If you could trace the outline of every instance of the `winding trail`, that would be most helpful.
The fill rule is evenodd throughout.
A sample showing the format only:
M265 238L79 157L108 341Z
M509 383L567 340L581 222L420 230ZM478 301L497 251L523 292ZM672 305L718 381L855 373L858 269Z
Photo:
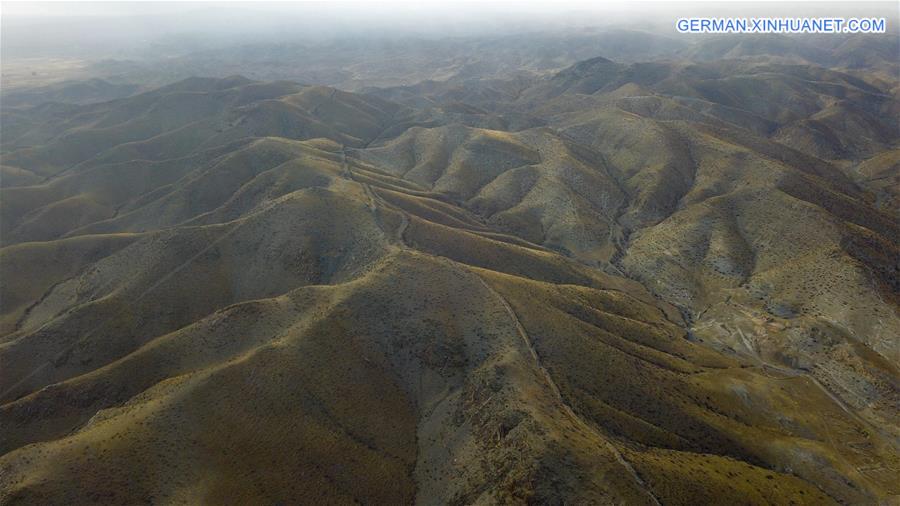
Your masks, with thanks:
M800 372L773 365L762 361L758 368L765 377L776 380L786 380L800 378L805 378L818 388L853 420L865 427L873 430L877 432L889 441L896 439L876 425L868 421L860 415L840 397L827 387L816 377L812 373ZM767 372L769 370L785 375L781 377L772 375Z
M818 388L849 416L849 418L864 427L873 431L884 438L889 444L896 440L892 435L865 419L822 383L811 373L800 372L766 363L761 361L758 370L764 377L779 381L805 378ZM885 465L862 467L855 464L850 464L856 471L860 480L870 482L867 471L884 469ZM824 425L823 431L832 448L836 448L840 445L834 443L836 439L828 425ZM838 500L818 483L810 482L826 495L838 501ZM782 374L783 376L771 375L770 370Z
M485 281L481 276L477 276L482 285L500 302L515 325L518 333L533 359L536 366L562 409L575 424L587 432L594 435L605 444L619 463L647 495L651 502L658 506L662 505L644 481L616 447L601 433L577 414L565 400L561 394L560 390L550 374L543 365L526 330L514 310L506 299Z
M660 506L661 502L653 493L650 488L615 445L599 430L576 413L563 397L559 388L549 372L544 366L525 328L507 299L493 288L482 276L468 269L463 269L453 260L445 257L437 256L450 264L452 268L475 275L484 288L498 300L513 323L519 336L533 359L534 363L560 408L573 423L587 433L593 435L602 442L647 497L652 504ZM379 208L393 210L400 215L401 222L395 233L395 240L399 247L405 249L414 249L407 244L405 235L411 220L408 212L388 202L373 189L371 184L357 179L347 159L346 146L342 145L340 153L341 171L343 177L360 185L367 196L369 209L375 214L376 220L381 223L378 214ZM786 379L800 377L806 377L853 419L868 427L873 428L881 434L887 436L882 431L866 422L837 396L812 375L799 373L766 364L762 369L764 375L774 379ZM785 375L779 378L766 373L766 368ZM660 310L668 321L668 316Z
M395 233L397 242L404 248L409 248L405 241L405 234L410 222L409 216L407 212L387 202L373 190L371 185L357 180L355 178L346 157L346 147L342 145L341 152L341 169L343 177L361 185L369 200L368 206L372 212L376 214L377 220L377 212L379 205L384 208L393 210L399 213L401 218L401 222Z
M512 307L505 298L485 281L483 277L475 273L476 277L486 290L499 301L514 324L521 339L534 361L536 368L541 374L560 407L575 425L602 441L618 462L645 493L652 504L661 506L660 502L647 485L621 453L604 435L578 415L564 399L558 386L542 363L526 330ZM354 177L346 158L346 147L342 145L341 154L341 164L344 177L362 185L370 201L370 209L376 212L379 204L383 207L397 211L401 217L401 223L396 232L396 238L400 246L405 249L409 247L405 240L405 234L410 222L409 213L387 202L372 189L370 184L357 181ZM454 268L458 269L453 260L445 258Z

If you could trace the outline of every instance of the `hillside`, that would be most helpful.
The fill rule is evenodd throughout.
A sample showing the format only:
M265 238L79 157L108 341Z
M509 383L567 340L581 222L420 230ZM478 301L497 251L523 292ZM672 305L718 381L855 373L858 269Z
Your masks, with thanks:
M549 63L525 78L496 73L466 80L422 80L353 93L329 87L240 77L194 78L107 101L46 102L3 109L0 148L0 504L238 503L243 504L882 504L898 500L900 463L900 248L897 83L861 79L844 68L852 49L795 48L802 62L758 61L764 47L720 43L677 61L627 62L596 56L556 72ZM661 51L659 40L649 40L645 52Z

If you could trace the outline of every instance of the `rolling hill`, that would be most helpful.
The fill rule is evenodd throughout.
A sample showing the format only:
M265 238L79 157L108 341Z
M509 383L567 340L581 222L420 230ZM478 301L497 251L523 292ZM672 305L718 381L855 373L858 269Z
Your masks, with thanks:
M98 103L46 103L3 109L0 209L0 504L240 503L245 504L880 504L900 498L900 387L900 225L897 204L898 101L889 81L861 79L837 62L853 48L807 50L803 62L759 61L760 46L720 43L678 61L622 62L596 56L555 72L549 64L528 77L501 75L418 82L353 93L325 86L229 78L192 78L134 95Z

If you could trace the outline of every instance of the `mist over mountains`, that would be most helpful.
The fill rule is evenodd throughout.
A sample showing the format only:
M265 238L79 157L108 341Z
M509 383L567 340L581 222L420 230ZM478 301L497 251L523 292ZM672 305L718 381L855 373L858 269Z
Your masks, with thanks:
M0 504L891 504L900 498L900 339L900 41L897 34L681 37L666 23L640 24L632 6L600 19L511 10L508 24L494 12L463 30L432 31L412 13L383 33L377 11L367 31L346 4L297 27L320 25L319 33L258 32L285 23L264 7L232 38L206 25L145 39L141 30L117 48L95 49L125 35L83 37L77 27L40 47L22 34L40 12L4 20L0 130ZM82 26L113 26L135 12L97 13L84 6ZM463 10L432 22L457 28L476 15ZM167 6L152 14L168 20L198 6ZM890 5L866 4L857 13L890 12ZM224 8L220 19L232 19L247 11ZM83 47L65 47L66 36L85 41Z

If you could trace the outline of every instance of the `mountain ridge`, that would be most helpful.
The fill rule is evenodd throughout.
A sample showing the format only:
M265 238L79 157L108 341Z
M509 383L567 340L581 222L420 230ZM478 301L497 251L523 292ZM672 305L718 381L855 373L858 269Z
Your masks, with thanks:
M779 504L874 503L896 499L898 372L897 221L891 186L868 181L888 174L900 136L890 121L835 124L831 100L883 112L898 108L889 91L836 71L734 60L692 64L708 77L692 78L683 65L663 62L621 64L599 57L523 85L518 93L495 95L496 81L351 93L332 88L244 79L191 79L115 101L65 107L17 108L12 137L2 141L4 173L34 173L0 189L2 301L0 348L0 500L7 503L186 502L577 503L692 504L725 500ZM877 131L882 138L864 146L821 149L804 136L812 120L856 139ZM721 76L737 68L750 72L748 90ZM757 86L798 93L806 100L760 92Z

